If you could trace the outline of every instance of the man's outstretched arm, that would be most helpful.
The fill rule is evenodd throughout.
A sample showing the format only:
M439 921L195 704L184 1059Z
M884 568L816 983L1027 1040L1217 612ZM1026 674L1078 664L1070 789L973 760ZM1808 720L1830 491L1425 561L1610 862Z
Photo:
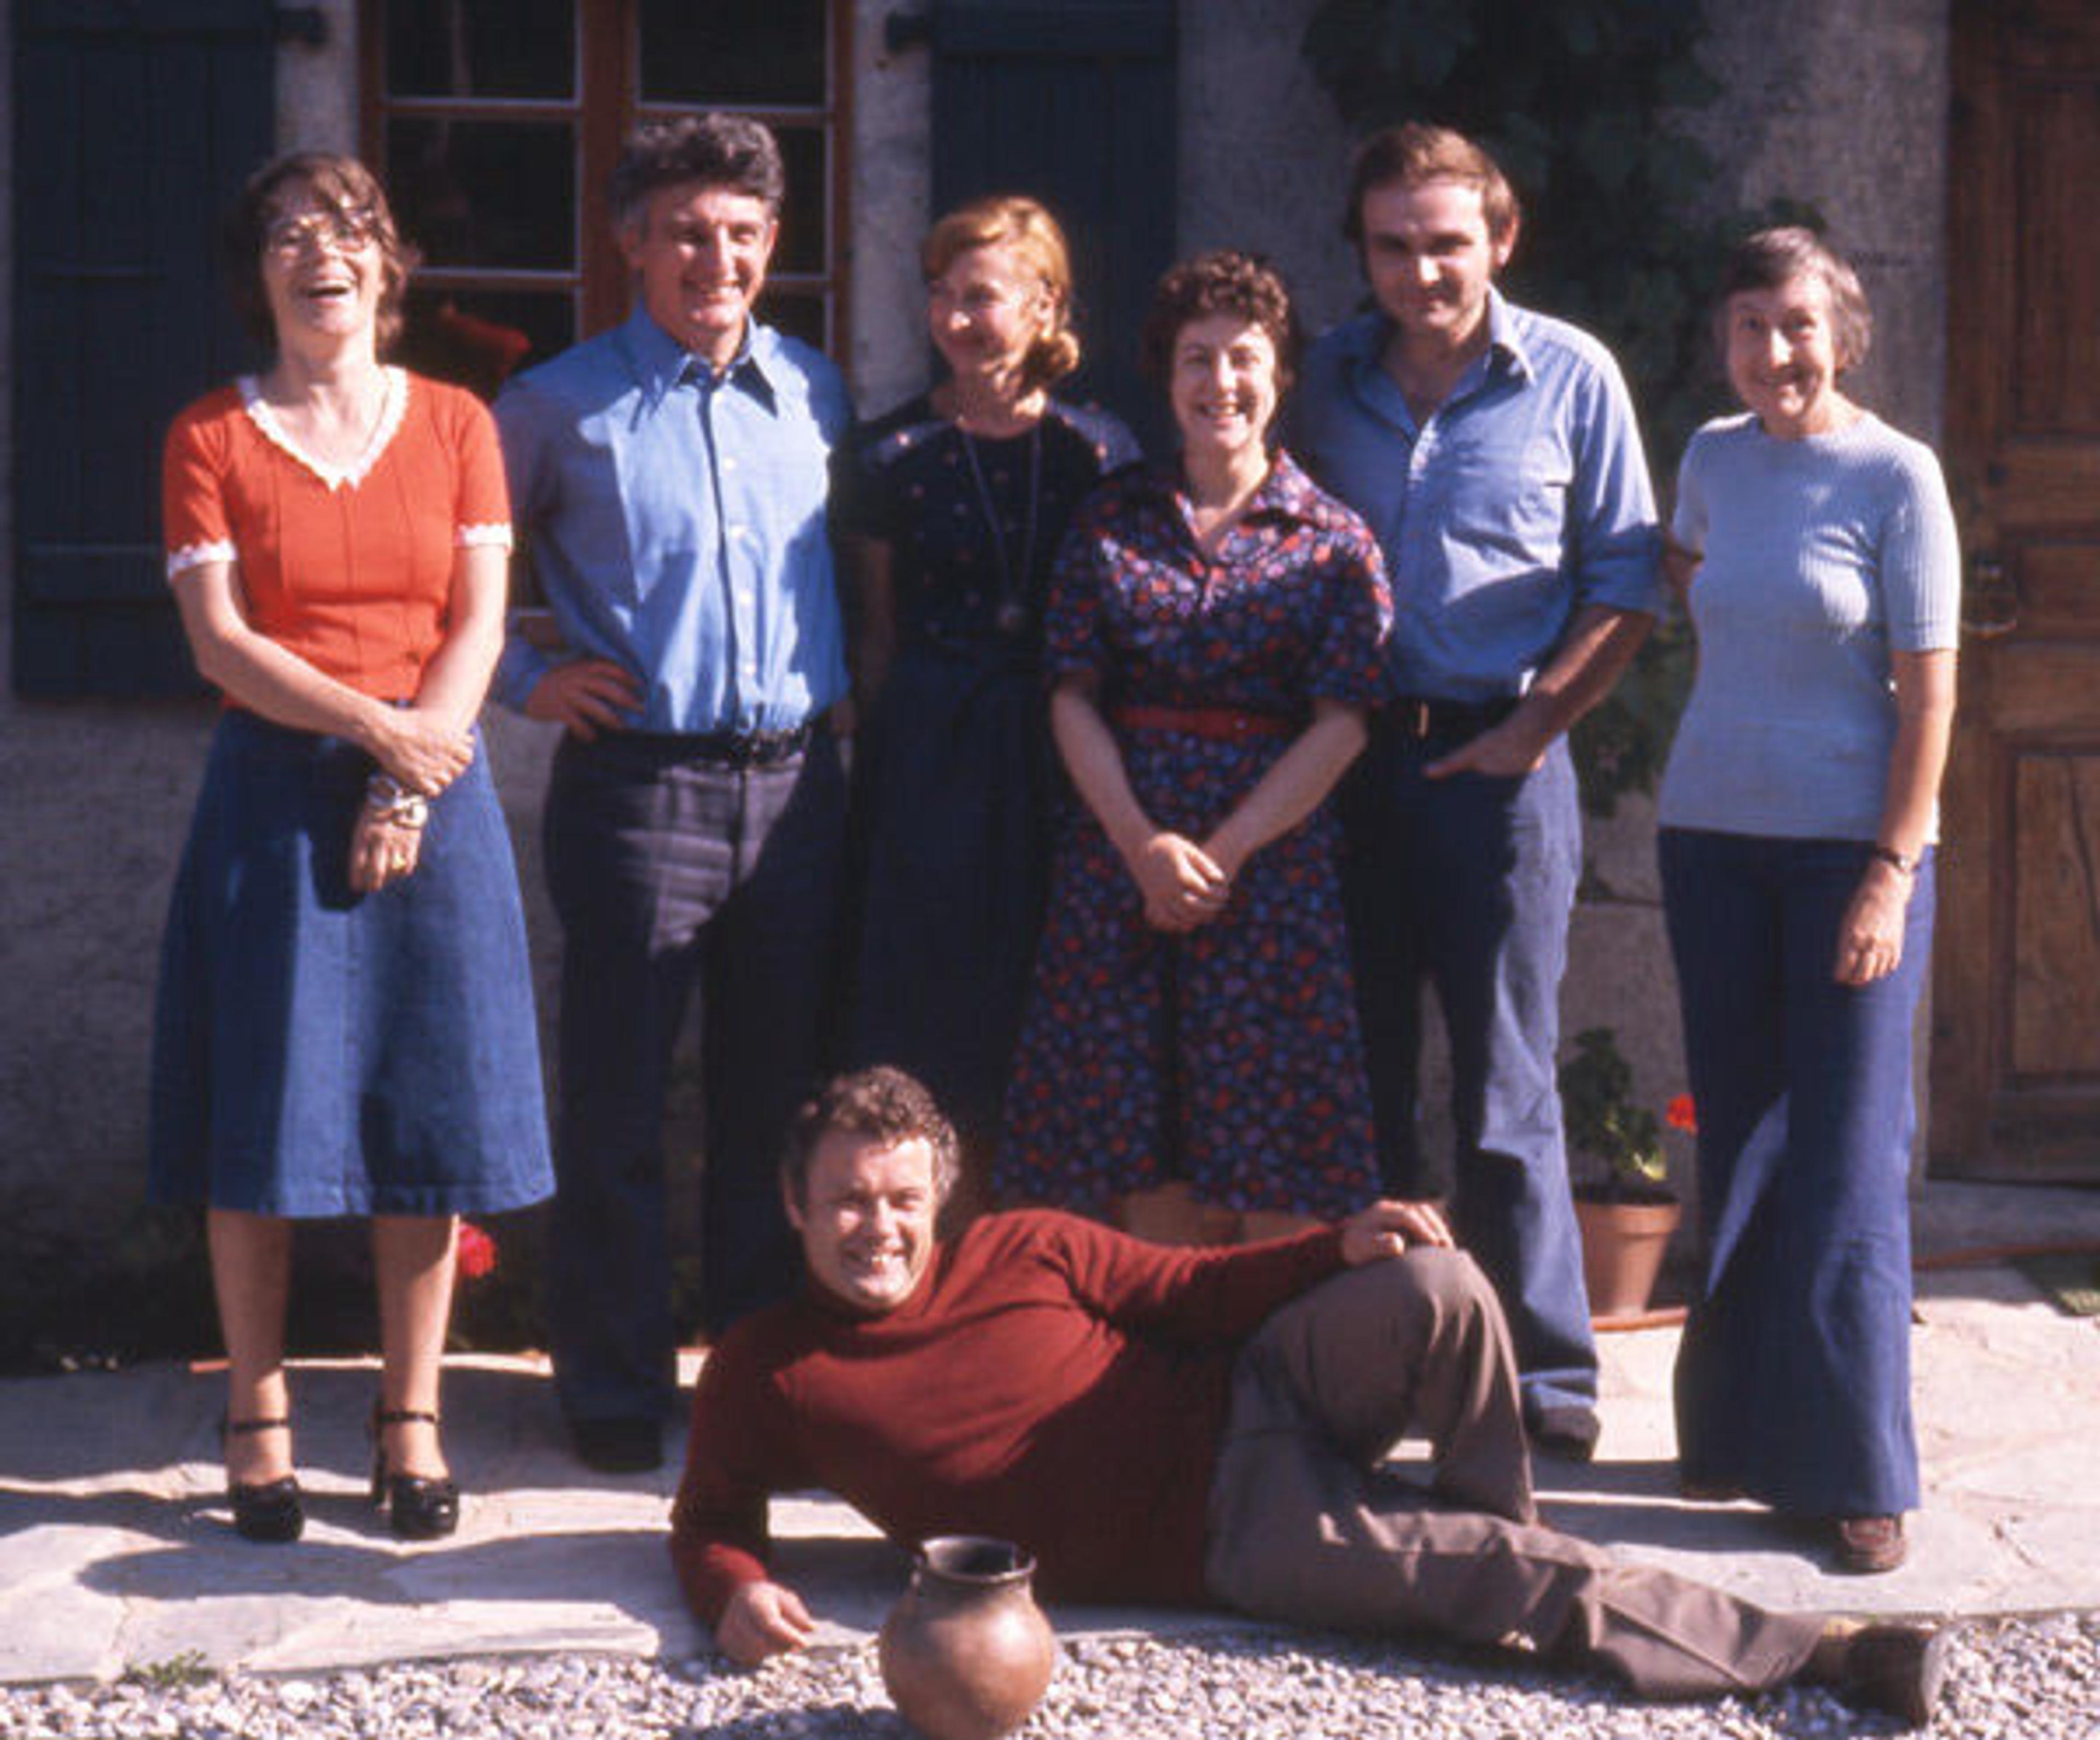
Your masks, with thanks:
M1454 1240L1439 1209L1432 1203L1379 1201L1341 1222L1251 1246L1164 1248L1088 1222L1057 1216L1054 1232L1066 1262L1075 1295L1107 1320L1194 1343L1240 1340L1260 1325L1274 1310L1345 1268L1387 1259L1416 1245L1450 1245Z
M688 1606L699 1621L712 1629L722 1651L747 1666L807 1642L814 1624L800 1597L770 1578L769 1499L774 1491L808 1483L791 1444L779 1441L765 1361L735 1336L710 1353L696 1390L685 1468L672 1511L669 1554Z

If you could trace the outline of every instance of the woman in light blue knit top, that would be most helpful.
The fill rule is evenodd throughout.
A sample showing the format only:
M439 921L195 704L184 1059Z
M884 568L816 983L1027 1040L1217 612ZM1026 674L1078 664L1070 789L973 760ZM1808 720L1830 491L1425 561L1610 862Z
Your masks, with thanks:
M1699 637L1699 672L1662 785L1660 858L1697 1119L1703 1283L1689 1315L1675 1376L1681 1479L1692 1496L1752 1497L1798 1518L1824 1519L1839 1569L1885 1571L1904 1558L1904 1514L1917 1504L1917 1462L1909 1398L1908 1164L1914 1124L1911 1033L1930 956L1937 800L1953 709L1959 566L1952 518L1935 456L1846 397L1839 378L1864 356L1870 320L1855 276L1809 231L1781 228L1748 238L1723 273L1718 326L1731 383L1748 411L1700 430L1683 459L1670 563Z

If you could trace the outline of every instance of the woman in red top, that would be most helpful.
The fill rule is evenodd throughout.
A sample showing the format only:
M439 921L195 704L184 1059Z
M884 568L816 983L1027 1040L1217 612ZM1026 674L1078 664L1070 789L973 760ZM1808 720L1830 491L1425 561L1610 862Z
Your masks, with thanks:
M381 188L354 159L302 153L269 164L250 181L227 228L229 266L253 326L276 347L270 370L207 395L178 416L165 446L164 514L170 578L199 669L226 696L171 906L157 1011L150 1187L158 1200L204 1203L219 1315L229 1357L227 1467L236 1526L251 1539L291 1540L303 1526L282 1359L293 1218L370 1216L384 1356L373 1485L397 1535L425 1539L452 1532L459 1508L437 1435L439 1368L451 1301L457 1215L523 1207L550 1190L542 1093L514 866L474 724L501 640L510 514L492 420L468 394L382 365L413 257L399 238Z

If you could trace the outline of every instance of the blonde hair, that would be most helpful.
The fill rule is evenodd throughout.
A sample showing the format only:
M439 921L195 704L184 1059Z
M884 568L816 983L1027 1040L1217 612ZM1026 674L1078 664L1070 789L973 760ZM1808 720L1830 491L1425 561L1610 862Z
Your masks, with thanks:
M960 254L981 247L1003 246L1012 251L1024 272L1035 278L1048 294L1051 310L1022 361L1023 377L1030 389L1049 386L1077 369L1082 354L1079 342L1070 326L1072 284L1068 245L1061 227L1047 207L1026 195L997 195L975 200L944 215L929 231L920 250L922 272L929 284L945 272Z

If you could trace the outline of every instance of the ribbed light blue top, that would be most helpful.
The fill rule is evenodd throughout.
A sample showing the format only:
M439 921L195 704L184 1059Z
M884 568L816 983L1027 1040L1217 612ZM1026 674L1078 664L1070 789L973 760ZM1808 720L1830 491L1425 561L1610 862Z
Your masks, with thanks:
M1955 526L1939 464L1930 449L1866 413L1845 430L1793 441L1771 439L1749 413L1709 423L1688 444L1680 470L1673 537L1703 558L1688 597L1698 643L1698 672L1662 783L1659 808L1662 825L1786 837L1873 839L1882 819L1895 720L1890 653L1953 648L1958 634L1959 557Z

